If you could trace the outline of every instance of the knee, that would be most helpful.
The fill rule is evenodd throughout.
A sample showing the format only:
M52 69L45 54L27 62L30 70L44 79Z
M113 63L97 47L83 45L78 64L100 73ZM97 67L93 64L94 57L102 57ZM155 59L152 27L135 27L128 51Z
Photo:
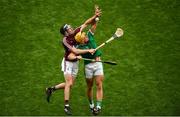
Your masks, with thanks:
M101 90L102 88L102 82L98 82L97 84L96 82L96 86L98 90Z
M66 86L70 87L70 89L73 85L73 82L69 81L67 83L66 81Z

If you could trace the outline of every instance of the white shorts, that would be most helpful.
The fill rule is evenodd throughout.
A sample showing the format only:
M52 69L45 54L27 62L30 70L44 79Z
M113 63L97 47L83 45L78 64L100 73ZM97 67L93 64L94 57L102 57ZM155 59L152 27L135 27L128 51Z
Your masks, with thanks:
M95 76L100 75L104 75L103 70L103 66L101 62L93 62L91 63L90 63L86 65L85 66L85 74L86 78L93 78Z
M78 71L78 69L79 61L74 62L68 61L67 61L63 58L61 65L61 68L63 69L61 69L64 73L64 75L68 75L67 74L71 75L75 78L76 78Z

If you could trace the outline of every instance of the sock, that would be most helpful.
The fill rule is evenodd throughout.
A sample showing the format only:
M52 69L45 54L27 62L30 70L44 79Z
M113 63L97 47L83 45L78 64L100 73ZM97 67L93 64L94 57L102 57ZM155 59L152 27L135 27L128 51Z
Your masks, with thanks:
M51 87L52 91L55 91L56 90L55 86L53 86Z
M89 99L89 103L92 104L94 104L94 101L91 99Z
M65 105L66 107L69 106L69 100L65 100Z
M99 109L101 109L102 104L102 100L97 100L97 105L95 106Z
M91 99L89 99L89 104L90 108L94 108L94 101Z

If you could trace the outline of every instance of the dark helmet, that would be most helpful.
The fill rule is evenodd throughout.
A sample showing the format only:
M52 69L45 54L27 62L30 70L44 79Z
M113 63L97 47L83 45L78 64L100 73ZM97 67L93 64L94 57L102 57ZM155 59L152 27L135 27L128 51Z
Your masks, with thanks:
M60 27L60 33L63 35L65 35L65 33L67 30L67 29L71 27L70 25L66 24L64 24L64 25Z

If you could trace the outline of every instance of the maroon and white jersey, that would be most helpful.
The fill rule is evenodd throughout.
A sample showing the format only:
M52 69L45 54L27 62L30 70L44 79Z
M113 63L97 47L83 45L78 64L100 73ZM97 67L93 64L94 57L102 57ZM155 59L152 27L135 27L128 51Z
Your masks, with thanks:
M63 44L65 51L65 52L64 56L65 60L70 61L78 61L76 60L68 60L68 58L69 54L73 51L71 51L72 47L75 47L77 45L77 41L76 43L74 36L75 37L76 34L80 31L80 27L78 27L77 29L76 27L74 34L66 36L64 36L62 44Z

